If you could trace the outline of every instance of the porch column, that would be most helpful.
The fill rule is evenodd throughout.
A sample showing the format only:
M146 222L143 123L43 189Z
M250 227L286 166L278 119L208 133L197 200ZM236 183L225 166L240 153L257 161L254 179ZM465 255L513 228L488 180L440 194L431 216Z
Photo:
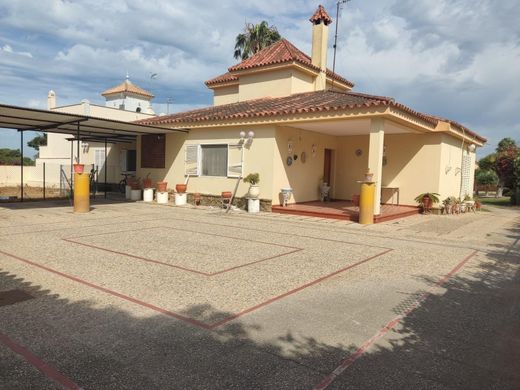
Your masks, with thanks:
M383 159L384 137L384 129L385 121L381 118L371 118L369 141L368 168L374 175L375 186L374 207L374 215L379 215L381 211L380 202L381 204L382 165Z

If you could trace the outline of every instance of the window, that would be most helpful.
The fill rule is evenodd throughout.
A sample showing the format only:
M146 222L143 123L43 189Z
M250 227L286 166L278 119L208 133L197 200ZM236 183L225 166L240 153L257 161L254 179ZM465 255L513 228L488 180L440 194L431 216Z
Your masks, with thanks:
M185 152L185 175L196 176L231 177L241 177L243 169L243 148L241 144L209 144L205 145L191 144L186 146Z
M159 135L143 135L141 138L141 168L165 168L165 135L161 134Z
M201 176L227 176L227 167L228 149L227 145L201 145Z

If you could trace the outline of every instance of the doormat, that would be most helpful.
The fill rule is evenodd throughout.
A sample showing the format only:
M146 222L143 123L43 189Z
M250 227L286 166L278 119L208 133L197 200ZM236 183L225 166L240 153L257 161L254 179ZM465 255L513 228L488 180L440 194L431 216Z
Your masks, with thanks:
M18 289L14 289L12 290L4 291L0 291L0 307L14 304L35 298L26 292L22 290Z

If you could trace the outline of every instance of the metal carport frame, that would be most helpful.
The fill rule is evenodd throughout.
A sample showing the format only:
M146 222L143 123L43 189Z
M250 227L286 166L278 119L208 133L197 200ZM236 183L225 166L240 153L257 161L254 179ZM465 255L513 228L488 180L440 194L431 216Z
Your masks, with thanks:
M23 131L37 131L49 133L69 134L74 136L73 140L78 140L77 148L78 162L79 164L79 141L85 140L94 141L103 141L105 145L105 161L106 157L107 143L124 143L134 141L138 135L165 134L176 132L188 133L189 129L166 128L87 116L60 112L0 104L0 128L16 130L20 132L20 147L21 155L20 160L21 184L21 202L24 202L23 187L23 141ZM106 165L105 167L105 183L106 181Z

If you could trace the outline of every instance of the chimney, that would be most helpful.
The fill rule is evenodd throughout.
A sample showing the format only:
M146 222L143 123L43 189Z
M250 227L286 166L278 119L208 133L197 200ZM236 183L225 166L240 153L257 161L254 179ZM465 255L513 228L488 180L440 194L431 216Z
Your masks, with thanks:
M326 63L327 59L328 33L328 25L333 22L321 4L309 20L313 24L312 41L312 53L311 60L312 64L320 69L320 72L315 81L315 91L326 90L326 71L327 67Z
M54 91L52 90L51 89L48 93L48 110L54 109L56 106L56 95Z

